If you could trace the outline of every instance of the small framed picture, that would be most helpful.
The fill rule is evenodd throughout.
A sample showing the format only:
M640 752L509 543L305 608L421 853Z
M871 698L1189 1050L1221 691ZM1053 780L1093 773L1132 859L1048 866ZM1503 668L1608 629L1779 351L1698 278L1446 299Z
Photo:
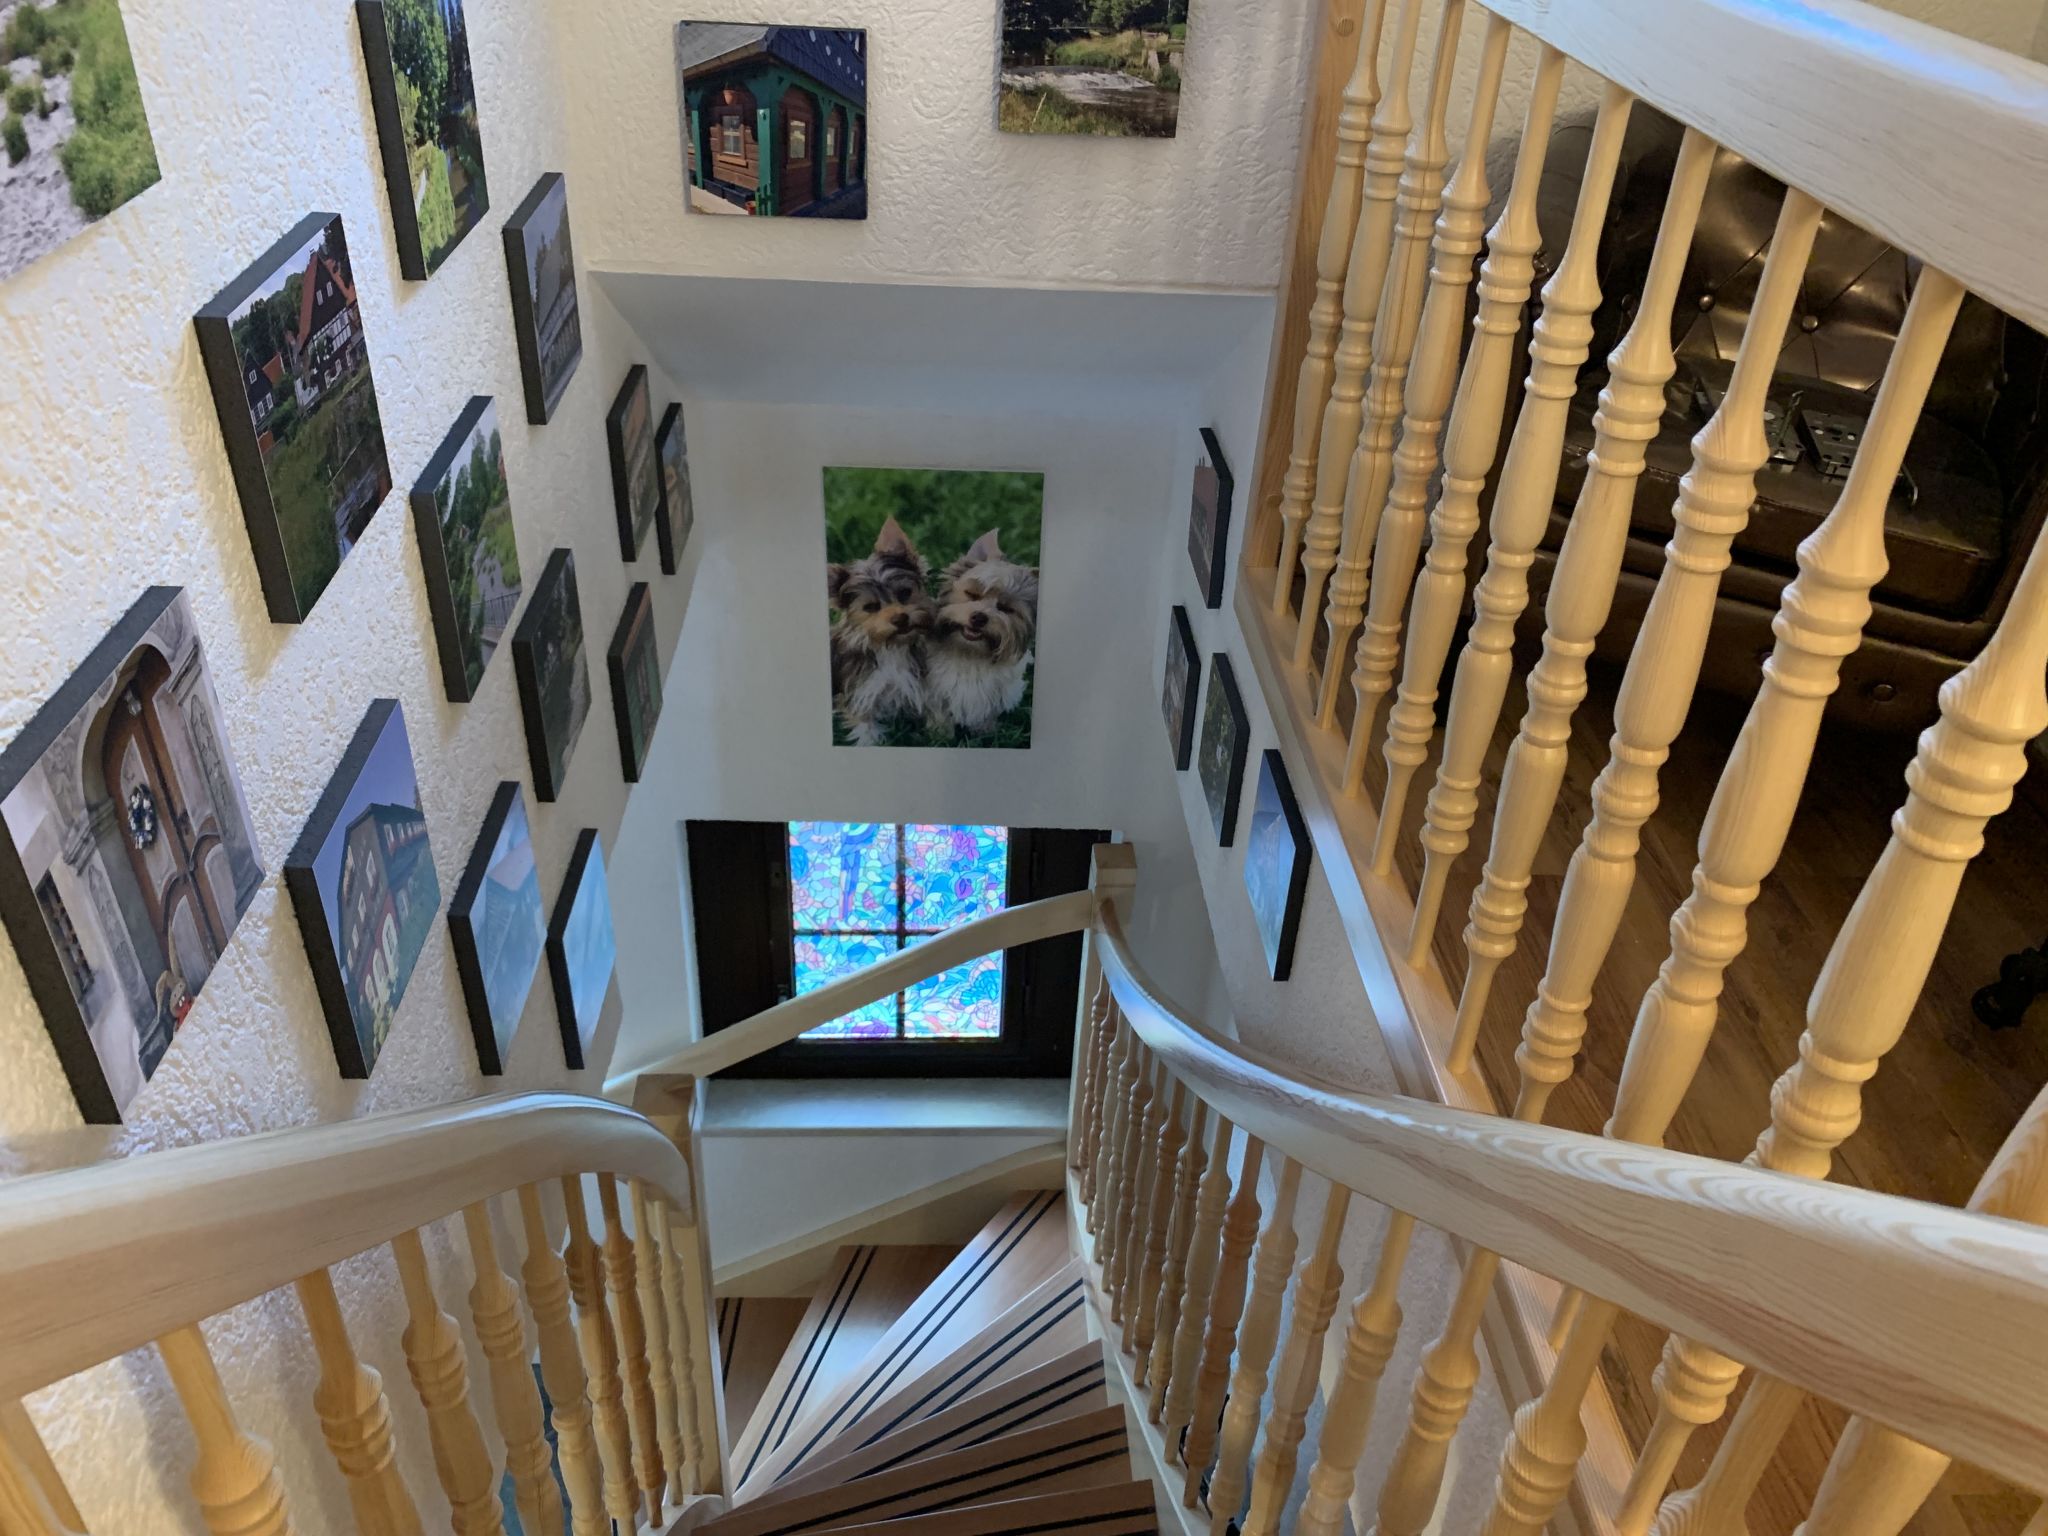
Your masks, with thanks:
M283 868L343 1077L360 1079L370 1076L440 907L441 895L402 708L396 699L374 700Z
M584 1068L616 964L616 944L601 843L594 828L580 832L550 923L547 942L548 965L563 1038L565 1061L571 1070Z
M1245 881L1272 980L1283 981L1289 978L1307 882L1312 847L1280 753L1270 748L1263 753L1246 843Z
M402 0L387 9L386 0L357 0L356 9L377 126L402 275L412 281L425 281L481 221L489 204L463 0L438 0L431 5Z
M633 365L606 418L607 438L622 559L628 563L638 560L663 508L661 472L655 449L655 434L645 365Z
M542 958L548 923L523 795L517 781L503 781L495 793L450 906L448 922L460 980L476 1044L481 1073L499 1076Z
M621 756L623 778L628 784L639 781L662 702L659 650L649 586L645 582L633 584L606 656Z
M1194 474L1188 548L1199 589L1207 608L1218 609L1223 601L1233 485L1233 480L1214 430L1204 427L1200 431L1201 449Z
M1189 768L1192 757L1199 687L1200 664L1188 615L1183 606L1175 605L1172 610L1162 698L1162 709L1173 749L1176 772Z
M690 214L796 217L809 220L865 220L868 206L867 36L864 29L827 28L811 24L778 25L726 20L677 22L674 43L685 151L685 206Z
M662 511L656 522L661 568L664 575L676 574L694 522L694 509L681 404L672 402L666 409L656 436L657 454L661 465Z
M543 174L503 230L515 324L529 424L542 425L548 423L581 358L581 332L565 180L558 171Z
M558 547L550 556L513 638L514 663L537 800L556 801L591 703L591 684L572 552Z
M502 640L521 593L521 576L495 405L490 396L473 396L411 491L410 498L447 697L453 702L470 701Z
M1198 771L1219 846L1232 846L1250 738L1249 723L1228 657L1220 652L1211 658L1211 679L1202 721Z

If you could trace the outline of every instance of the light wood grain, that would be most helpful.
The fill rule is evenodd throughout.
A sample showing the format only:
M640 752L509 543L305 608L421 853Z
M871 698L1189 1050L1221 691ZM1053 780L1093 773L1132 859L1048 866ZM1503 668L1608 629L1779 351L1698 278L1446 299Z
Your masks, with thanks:
M1282 1302L1299 1244L1294 1219L1302 1168L1292 1158L1284 1158L1276 1177L1274 1201L1251 1262L1250 1280L1237 1336L1235 1357L1209 1487L1212 1536L1225 1536L1226 1524L1235 1519L1248 1484L1251 1457L1278 1339Z
M636 1529L643 1513L640 1491L634 1479L631 1435L612 1321L606 1306L601 1256L592 1238L581 1179L571 1177L560 1180L567 1230L564 1262L575 1307L577 1339L582 1362L602 1478L604 1509L622 1529Z
M1334 1184L1327 1193L1315 1247L1296 1278L1288 1329L1273 1376L1272 1401L1261 1434L1249 1510L1241 1529L1245 1536L1278 1536L1284 1506L1293 1494L1299 1449L1320 1373L1325 1335L1339 1298L1344 1278L1337 1254L1352 1196L1350 1191Z
M188 1480L205 1525L212 1536L289 1536L293 1529L270 1442L245 1431L237 1420L212 1357L196 1323L173 1330L157 1340L157 1348L197 1443L197 1455Z
M663 1489L653 1497L656 1508L672 1503L679 1506L686 1489L684 1434L679 1417L679 1382L689 1384L688 1370L679 1371L670 1340L671 1302L678 1322L682 1321L680 1287L664 1287L666 1261L655 1209L642 1185L629 1185L634 1231L634 1288L645 1330L650 1392L654 1400L656 1437L664 1479Z
M1234 1132L1230 1121L1218 1115L1213 1146L1196 1199L1193 1231L1189 1244L1185 1286L1174 1335L1170 1373L1154 1375L1148 1419L1161 1427L1164 1442L1171 1452L1177 1452L1181 1434L1192 1418L1204 1342L1221 1259L1220 1243L1231 1194L1230 1155Z
M1158 1529L1151 1485L1141 1480L1078 1491L1023 1498L862 1525L830 1526L828 1536L1031 1536L1056 1529L1065 1536L1155 1536Z
M520 1274L528 1308L535 1322L542 1376L548 1393L562 1476L568 1493L574 1536L607 1536L610 1524L604 1504L602 1475L585 1372L570 1311L570 1289L566 1269L548 1234L538 1185L522 1185L519 1200L526 1251Z
M28 1536L85 1536L86 1525L31 1419L17 1399L0 1400L0 1516L0 1528L11 1532L17 1527Z
M295 1286L321 1369L312 1400L326 1443L345 1480L352 1513L362 1536L418 1536L422 1529L418 1511L396 1465L389 1408L380 1375L357 1356L328 1271L321 1270L300 1278Z
M596 1179L605 1231L600 1247L600 1264L611 1313L633 1447L634 1474L650 1518L659 1520L668 1478L659 1439L647 1317L640 1298L635 1242L625 1229L616 1180L601 1173Z
M473 1328L485 1356L496 1422L506 1450L507 1469L514 1483L514 1499L523 1529L559 1532L564 1520L560 1490L555 1483L539 1392L531 1365L532 1351L518 1304L518 1294L500 1263L490 1207L481 1202L463 1208L463 1222L474 1279L469 1295Z
M1177 1167L1167 1247L1149 1328L1152 1337L1148 1354L1133 1362L1134 1381L1148 1389L1149 1420L1158 1423L1173 1366L1176 1333L1187 1282L1188 1253L1194 1240L1197 1198L1208 1160L1204 1142L1208 1107L1197 1097L1192 1097L1192 1117Z
M1182 1499L1187 1508L1195 1508L1200 1494L1200 1482L1215 1452L1242 1317L1246 1308L1251 1253L1259 1235L1261 1211L1258 1188L1265 1143L1247 1135L1236 1187L1223 1220L1215 1281L1203 1325L1200 1365L1194 1377L1194 1395L1180 1455L1186 1476Z
M466 1351L454 1320L439 1306L420 1235L415 1231L397 1234L391 1242L409 1317L401 1339L408 1369L427 1417L437 1476L450 1503L452 1524L457 1536L504 1536L503 1511L498 1495L498 1475L469 1397Z

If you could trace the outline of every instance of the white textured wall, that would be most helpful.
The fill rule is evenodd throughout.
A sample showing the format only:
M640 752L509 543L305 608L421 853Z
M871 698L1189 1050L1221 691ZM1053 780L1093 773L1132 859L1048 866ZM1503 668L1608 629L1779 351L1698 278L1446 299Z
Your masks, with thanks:
M372 697L403 700L443 894L452 893L496 782L528 775L509 653L496 658L473 704L445 703L405 492L472 392L498 396L521 560L531 582L553 545L573 546L593 655L594 704L561 803L530 806L545 889L552 900L578 828L591 824L613 841L624 804L602 654L624 597L601 423L612 394L638 353L593 283L584 278L585 356L553 425L525 425L499 229L539 172L563 167L568 151L548 0L501 0L469 7L493 210L427 285L399 279L352 6L131 2L125 8L164 175L160 185L0 289L0 538L11 579L0 613L0 735L12 736L149 583L189 589L269 877L114 1148L132 1152L523 1086L568 1082L547 983L537 983L504 1080L480 1080L446 940L438 922L370 1082L340 1080L279 868ZM304 626L268 622L191 326L190 314L310 209L345 215L396 486ZM190 1440L153 1353L138 1352L38 1396L31 1405L92 1529L136 1536L198 1528L183 1480ZM301 1531L350 1529L341 1486L308 1404L316 1373L293 1299L279 1292L209 1324L207 1332L244 1420L276 1438ZM0 947L0 1167L28 1166L77 1151L77 1114L10 945ZM343 1301L359 1342L386 1377L411 1483L433 1527L443 1523L421 1416L399 1354L395 1273L384 1251L341 1267ZM466 1316L467 1263L435 1243L444 1303ZM656 579L657 620L672 643L690 578ZM572 180L570 197L581 244L585 198Z

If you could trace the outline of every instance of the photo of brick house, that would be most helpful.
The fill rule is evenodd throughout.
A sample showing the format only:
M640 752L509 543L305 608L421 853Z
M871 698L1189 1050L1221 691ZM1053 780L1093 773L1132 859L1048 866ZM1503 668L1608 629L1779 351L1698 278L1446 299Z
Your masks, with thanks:
M676 49L689 180L688 203L691 211L859 220L867 217L867 50L864 30L686 21L676 25Z

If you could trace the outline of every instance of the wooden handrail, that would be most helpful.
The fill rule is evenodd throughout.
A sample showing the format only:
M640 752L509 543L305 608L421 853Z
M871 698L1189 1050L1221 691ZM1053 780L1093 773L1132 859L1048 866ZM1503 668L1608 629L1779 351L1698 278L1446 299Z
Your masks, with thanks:
M691 1182L685 1158L663 1133L637 1113L594 1098L538 1093L496 1096L392 1114L225 1140L11 1181L0 1204L0 1313L9 1327L0 1359L0 1401L11 1400L508 1190L542 1180L602 1171L639 1181L692 1220Z
M1085 890L1019 905L946 931L814 991L795 997L714 1033L663 1060L637 1068L607 1082L609 1092L643 1075L708 1077L793 1040L813 1028L984 955L1044 939L1084 931L1093 925L1097 896Z
M1118 1010L1147 1048L1216 1111L1279 1154L1379 1202L1790 1380L1976 1465L2031 1487L2048 1485L2048 1231L2001 1219L1719 1161L1321 1083L1206 1029L1165 999L1132 956L1113 909L1103 910L1098 952Z

